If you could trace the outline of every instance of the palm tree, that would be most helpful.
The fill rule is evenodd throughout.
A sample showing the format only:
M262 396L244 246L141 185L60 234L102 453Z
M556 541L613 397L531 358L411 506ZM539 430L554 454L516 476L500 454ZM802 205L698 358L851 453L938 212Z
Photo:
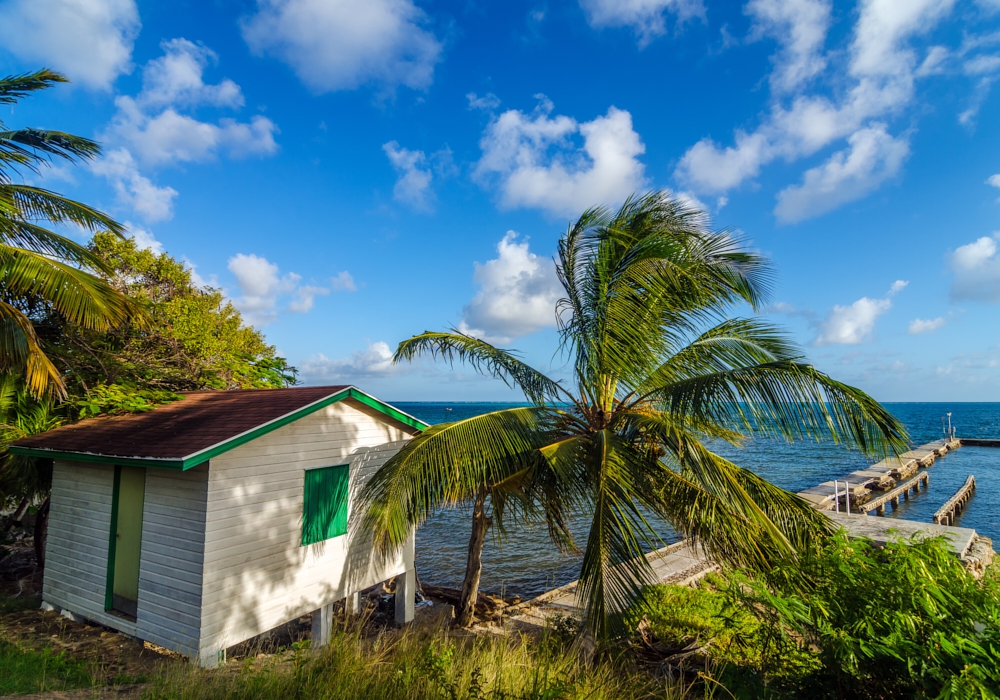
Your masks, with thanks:
M617 212L595 207L570 226L558 245L557 271L566 295L556 307L561 350L571 362L572 379L558 383L525 364L513 353L457 331L425 332L399 344L394 361L410 360L424 354L461 362L522 390L532 404L432 427L409 442L374 475L361 494L366 510L360 526L371 531L382 552L397 548L413 527L443 507L473 503L474 528L465 583L477 580L484 522L476 517L490 495L494 513L543 517L554 542L564 549L575 547L566 514L584 512L590 521L583 550L579 587L587 629L599 639L619 631L623 613L638 600L653 571L642 554L660 543L651 516L663 519L720 563L760 570L794 554L812 537L829 529L828 519L799 498L713 452L716 440L738 445L754 437L834 439L875 457L895 453L906 445L905 429L871 397L816 370L778 329L757 318L728 318L735 305L745 303L759 311L768 299L770 271L765 260L746 250L731 232L709 230L706 216L661 192L630 198Z
M28 312L39 303L47 305L71 322L87 329L104 330L117 326L131 314L142 314L120 294L84 269L109 272L101 259L85 247L47 228L44 224L71 225L93 232L104 229L122 236L124 228L104 213L46 189L17 182L24 170L36 174L54 158L75 162L96 158L101 151L97 142L58 131L28 128L9 130L0 120L0 373L22 373L29 391L38 397L44 393L64 394L63 383L58 371L42 351ZM0 105L13 105L27 95L68 80L46 69L33 73L0 79Z

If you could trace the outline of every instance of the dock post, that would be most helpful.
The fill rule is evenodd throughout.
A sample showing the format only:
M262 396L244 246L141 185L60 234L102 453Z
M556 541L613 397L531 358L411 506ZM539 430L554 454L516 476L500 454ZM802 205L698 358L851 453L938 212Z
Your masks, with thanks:
M839 514L840 510L839 503L839 481L835 480L834 482L835 486L835 512Z
M851 511L850 504L850 487L849 482L845 481L845 512L849 515Z

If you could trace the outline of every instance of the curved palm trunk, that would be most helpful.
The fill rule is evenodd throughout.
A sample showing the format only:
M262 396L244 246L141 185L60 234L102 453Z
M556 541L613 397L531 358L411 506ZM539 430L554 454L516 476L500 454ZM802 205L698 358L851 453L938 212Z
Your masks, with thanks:
M482 553L487 532L492 523L492 519L486 515L485 503L488 493L487 489L481 489L476 496L473 511L472 531L469 544L466 572L455 622L456 626L467 627L473 623L476 603L482 570Z

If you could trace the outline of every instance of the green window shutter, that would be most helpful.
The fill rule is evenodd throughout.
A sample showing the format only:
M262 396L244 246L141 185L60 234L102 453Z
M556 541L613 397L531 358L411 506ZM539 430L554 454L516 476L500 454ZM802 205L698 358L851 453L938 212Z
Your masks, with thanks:
M349 475L348 465L343 465L305 471L302 541L303 546L315 543L346 534L347 530Z

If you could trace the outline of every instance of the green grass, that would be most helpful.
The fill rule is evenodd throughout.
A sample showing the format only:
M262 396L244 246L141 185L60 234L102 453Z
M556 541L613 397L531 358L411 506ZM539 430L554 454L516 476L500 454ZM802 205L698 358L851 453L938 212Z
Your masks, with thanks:
M19 694L24 694L91 686L93 681L89 666L81 662L73 660L60 653L54 653L48 649L37 651L0 639L0 696Z

